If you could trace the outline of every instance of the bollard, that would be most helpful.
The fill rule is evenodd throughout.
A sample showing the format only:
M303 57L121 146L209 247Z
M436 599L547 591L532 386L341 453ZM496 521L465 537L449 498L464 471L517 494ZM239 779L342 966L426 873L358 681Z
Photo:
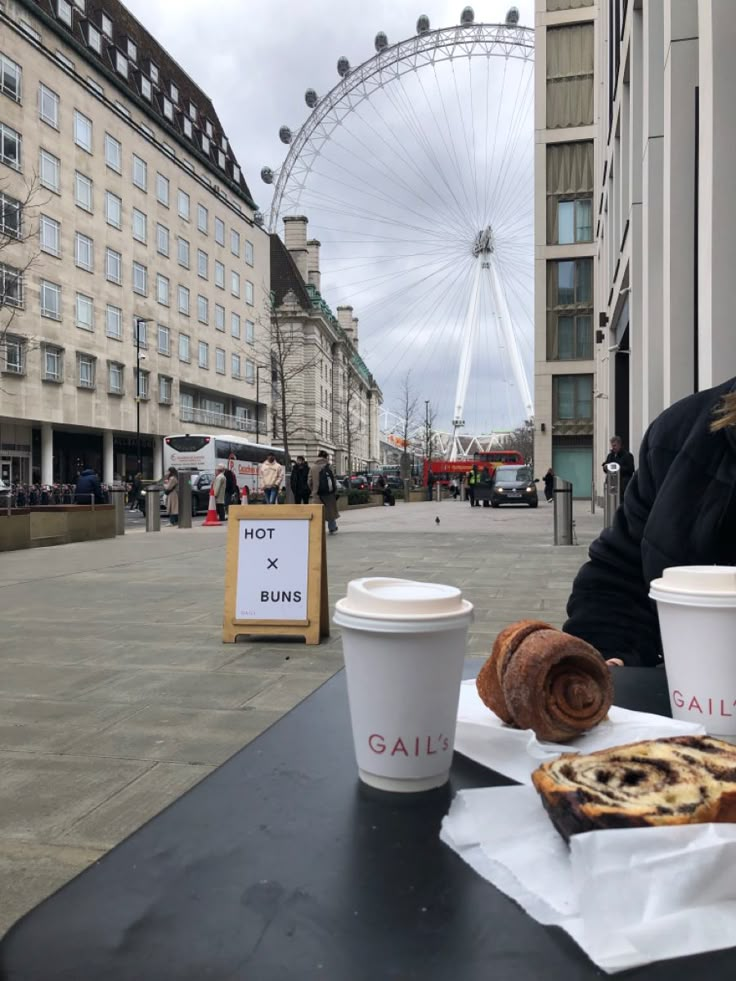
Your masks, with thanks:
M178 470L178 520L177 524L178 528L191 529L192 525L192 501L191 472L184 470Z
M125 507L126 493L124 488L111 488L110 492L115 509L116 535L124 535L125 531Z
M620 502L620 465L614 462L605 465L606 473L604 488L604 528L612 527Z
M156 532L160 531L161 522L160 507L160 488L155 485L149 485L146 489L145 508L146 528L146 532Z
M441 495L442 487L440 481L437 481L435 487L436 485L436 500L438 503L441 502Z
M410 478L404 478L402 482L403 482L404 495L404 502L409 504L410 500L410 494L412 482Z
M573 545L573 483L555 475L553 491L554 495L554 545Z

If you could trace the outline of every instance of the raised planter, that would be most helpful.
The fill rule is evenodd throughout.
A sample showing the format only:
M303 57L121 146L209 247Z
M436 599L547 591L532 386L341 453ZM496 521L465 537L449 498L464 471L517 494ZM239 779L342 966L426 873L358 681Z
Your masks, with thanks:
M14 509L9 513L0 511L0 551L6 551L47 546L115 537L116 529L115 510L113 505L55 505Z

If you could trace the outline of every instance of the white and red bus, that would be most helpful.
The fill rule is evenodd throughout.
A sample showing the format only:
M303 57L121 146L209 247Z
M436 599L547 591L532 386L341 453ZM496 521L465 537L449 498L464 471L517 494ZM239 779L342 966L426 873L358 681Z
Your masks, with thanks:
M164 472L170 467L213 474L219 465L232 469L235 474L240 492L247 485L249 495L259 492L259 466L270 453L283 465L285 461L284 449L267 445L253 443L240 436L229 434L197 433L166 436L163 442L163 456Z

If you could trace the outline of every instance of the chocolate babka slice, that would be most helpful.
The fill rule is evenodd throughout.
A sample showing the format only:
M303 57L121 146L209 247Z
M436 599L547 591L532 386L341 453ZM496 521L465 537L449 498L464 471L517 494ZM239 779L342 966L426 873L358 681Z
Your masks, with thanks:
M540 766L532 775L532 780L555 827L567 841L574 834L593 830L713 822L736 822L736 746L708 736L680 736L630 744L585 755L565 754Z

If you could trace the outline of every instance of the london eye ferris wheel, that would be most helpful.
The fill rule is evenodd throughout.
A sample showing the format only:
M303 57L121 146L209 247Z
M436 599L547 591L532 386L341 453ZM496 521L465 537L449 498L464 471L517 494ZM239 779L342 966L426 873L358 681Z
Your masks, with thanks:
M267 220L269 231L280 231L284 216L307 214L311 233L321 241L322 294L334 305L350 304L360 317L360 352L381 385L389 408L409 370L415 395L431 402L436 429L444 433L443 449L454 457L468 447L468 434L490 434L510 430L532 415L533 323L533 31L518 24L518 10L512 7L501 24L476 23L472 7L463 9L459 25L433 30L424 14L417 20L416 35L392 45L382 31L375 36L376 54L354 69L344 55L337 62L339 81L324 97L308 88L304 97L310 113L297 131L283 125L278 134L289 150L279 170L264 167L260 176L275 188Z

